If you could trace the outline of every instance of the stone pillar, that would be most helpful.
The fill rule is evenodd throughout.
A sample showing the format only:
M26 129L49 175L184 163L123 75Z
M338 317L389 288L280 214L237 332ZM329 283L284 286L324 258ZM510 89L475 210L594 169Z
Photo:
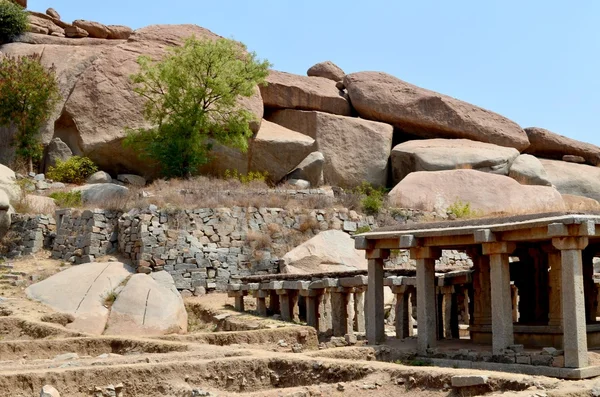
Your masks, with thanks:
M445 286L443 287L439 287L442 295L442 306L441 310L442 316L442 333L441 337L445 339L452 339L453 335L452 322L452 311L454 288L453 286Z
M305 298L306 308L306 319L307 325L319 329L319 316L318 318L319 302L318 296L321 292L317 290L300 290L300 295Z
M290 310L289 308L291 319L291 321L298 323L300 321L299 312L299 295L297 290L290 290L288 291Z
M318 322L319 326L318 330L320 334L326 335L330 335L332 331L332 318L331 295L328 289L324 289L321 294L318 295L318 316L319 314Z
M346 288L336 288L331 295L332 316L333 334L335 336L344 336L348 331L347 324L348 326L348 294Z
M513 252L515 248L514 244L500 242L498 243L487 243L483 244L483 254L490 256L490 271L492 318L492 346L493 354L502 354L504 350L510 345L514 344L514 339L512 315L512 303L510 286L509 255Z
M279 313L280 309L279 300L279 296L278 296L276 291L274 290L270 290L269 293L269 311L271 314L275 314Z
M548 324L551 326L562 326L562 291L561 287L562 283L562 275L561 256L560 251L556 250L548 251L548 260L550 269L549 274L549 287L548 291L549 295L549 319Z
M267 315L267 311L266 300L267 292L265 291L260 290L255 292L256 301L258 314L261 316L266 317Z
M356 288L354 294L354 304L355 314L354 331L362 333L366 331L365 322L365 292L364 288Z
M418 350L419 354L426 354L428 348L436 347L436 334L437 322L435 278L435 260L440 258L441 250L427 247L419 247L410 249L410 254L412 259L416 260L417 267L416 272L417 305L418 325Z
M563 330L564 366L568 368L579 368L588 366L588 357L585 304L582 263L582 250L588 245L588 239L583 237L557 237L552 240L553 244L561 253L562 281L561 279L562 295Z
M473 313L472 324L482 326L491 325L491 297L490 274L490 264L489 257L481 254L480 250L472 249L469 251L469 255L472 259L474 264L473 282L472 286L473 298Z
M511 290L512 310L512 315L513 323L514 323L518 322L519 317L518 312L518 303L519 299L518 292L518 288L513 284L511 284Z
M353 334L354 330L355 316L356 316L355 311L354 297L353 288L350 288L347 294L347 303L346 307L347 313L347 318L346 329L348 334Z
M409 301L409 295L407 291L407 286L401 285L403 286L396 286L392 287L392 292L396 295L395 316L395 322L396 338L401 339L409 337L410 318Z
M245 308L244 307L244 294L240 292L236 294L235 299L234 307L236 311L238 311L243 312Z
M277 290L277 294L279 295L279 301L280 313L283 321L290 322L292 321L292 315L290 301L290 295L288 294L288 290Z
M368 279L367 302L366 314L369 318L366 325L367 327L366 331L368 343L371 345L379 344L385 340L385 335L384 322L385 318L384 307L384 287L383 283L384 275L383 269L384 265L384 261L389 255L389 250L367 250L366 254L368 261Z

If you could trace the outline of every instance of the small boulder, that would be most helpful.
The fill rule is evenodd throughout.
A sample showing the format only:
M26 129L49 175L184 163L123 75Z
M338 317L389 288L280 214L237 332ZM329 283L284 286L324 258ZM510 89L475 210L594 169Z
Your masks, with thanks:
M567 162L583 164L587 162L586 161L582 156L570 155L564 155L562 158L563 161Z
M600 147L595 145L575 140L558 134L542 128L530 127L531 128L524 128L530 142L530 146L524 151L526 153L545 158L558 160L562 160L564 155L570 155L579 156L585 159L586 163L593 165L600 165Z
M309 186L317 187L323 182L323 167L325 159L322 153L318 152L314 152L310 154L286 176L286 178L290 184L292 180L304 180L309 182Z
M61 18L60 14L54 9L53 8L49 8L46 10L46 14L49 16L58 20L62 19Z
M60 139L57 137L52 139L46 148L45 153L44 166L46 173L50 167L56 166L58 160L62 161L66 161L73 156L72 151L67 144Z
M86 31L89 35L89 37L102 39L106 39L109 35L109 31L106 25L96 22L84 20L76 20L73 22L73 26L77 27Z
M140 187L144 187L146 184L146 179L140 176L131 174L119 174L117 177L118 180L122 182L133 186Z
M40 397L60 397L60 394L57 389L50 385L47 385L43 386L40 393Z
M129 27L121 25L107 25L108 33L107 39L127 40L133 33L133 29Z
M326 61L324 62L318 63L307 70L307 75L313 77L321 77L326 78L332 80L336 82L343 80L345 74L343 70L332 62L330 61Z
M157 281L151 276L144 274L137 274L130 277L127 284L119 294L112 307L105 334L112 335L158 336L174 333L187 333L188 316L181 295L174 287L174 282L166 284L164 278Z
M87 178L86 183L89 184L96 184L111 183L112 181L112 177L106 172L102 171L98 171Z
M75 191L81 191L81 195L83 204L102 204L106 205L110 201L127 199L126 198L129 193L129 189L126 187L110 183L106 183L104 184L97 184L80 186L73 189Z
M69 26L65 28L64 27L65 36L71 38L84 38L89 36L89 33L85 30L77 26Z
M49 197L36 195L25 195L25 203L29 209L30 212L37 214L49 214L53 215L57 209L57 205L53 199Z
M9 201L14 201L18 200L21 196L21 189L16 182L16 176L14 172L9 168L2 164L0 164L0 190L4 191L7 196Z
M457 388L479 386L486 385L488 381L488 376L484 375L456 375L451 377L452 386Z
M294 189L301 190L310 189L311 185L309 181L301 179L288 179L286 182L288 186L290 186L294 188Z
M536 185L551 186L552 184L548 178L548 174L539 159L534 156L528 154L524 154L518 156L512 165L509 172L509 176L522 184L529 185Z

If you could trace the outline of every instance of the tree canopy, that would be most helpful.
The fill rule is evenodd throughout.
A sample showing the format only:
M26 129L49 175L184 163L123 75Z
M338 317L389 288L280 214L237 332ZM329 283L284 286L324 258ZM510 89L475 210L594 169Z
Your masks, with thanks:
M41 159L43 151L39 129L51 114L60 96L54 67L47 69L41 63L41 55L35 54L30 56L14 57L6 56L0 60L0 124L6 126L14 126L17 131L14 142L17 156L28 161L30 171L33 171L33 162Z
M140 72L132 76L135 91L145 99L144 117L153 127L130 130L124 144L135 149L140 156L158 163L165 177L186 177L196 174L200 166L206 164L213 142L245 151L252 133L249 123L255 118L250 112L238 105L239 98L252 96L258 84L264 84L270 64L266 60L260 61L254 52L248 52L243 44L225 39L211 40L192 37L186 40L184 46L172 48L162 60L155 62L146 56L139 57Z
M0 0L0 44L10 42L16 37L26 31L28 23L28 15L24 8L17 4L9 0Z

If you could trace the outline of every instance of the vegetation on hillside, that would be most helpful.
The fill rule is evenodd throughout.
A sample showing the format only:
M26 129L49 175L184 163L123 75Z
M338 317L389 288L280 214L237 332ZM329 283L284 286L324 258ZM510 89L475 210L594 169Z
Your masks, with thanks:
M255 53L248 53L243 45L227 39L211 40L206 39L200 40L193 37L186 40L183 47L175 47L160 62L154 62L148 57L139 57L140 72L132 76L136 92L146 99L144 117L154 127L129 130L124 144L133 149L144 159L157 162L163 175L168 178L177 177L189 177L198 173L199 167L207 162L212 145L216 143L245 151L252 133L249 124L255 118L249 111L237 105L239 97L250 97L254 92L256 85L264 83L270 63L258 60Z
M98 168L93 161L86 157L74 156L65 161L57 160L56 166L48 168L47 177L55 181L67 183L81 184L85 183L86 179L91 175L98 171Z
M27 30L28 22L28 15L24 8L17 4L9 0L0 0L0 44L11 42L17 37Z
M48 119L60 97L58 86L55 75L54 67L47 69L41 63L41 56L37 54L31 56L15 57L6 56L0 60L0 125L7 126L14 126L16 130L14 141L17 157L26 161L30 172L33 171L33 163L41 160L43 152L39 130L44 122Z

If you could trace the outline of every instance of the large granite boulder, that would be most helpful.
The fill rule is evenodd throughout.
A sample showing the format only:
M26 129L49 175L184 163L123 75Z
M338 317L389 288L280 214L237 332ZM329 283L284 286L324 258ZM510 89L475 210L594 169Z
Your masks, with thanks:
M108 263L93 263L71 267L27 288L26 293L29 298L40 302L59 312L70 314L75 317L75 321L67 325L67 327L82 332L99 335L103 333L109 316L109 310L105 305L106 298L110 295L116 293L117 287L128 277L132 274L132 270L126 264L116 262Z
M600 168L593 166L566 162L555 160L540 159L541 162L547 173L548 178L558 191L564 194L587 197L595 200L600 201Z
M306 75L313 77L321 77L329 79L335 81L335 82L342 81L345 75L344 71L339 67L329 60L324 62L318 63L309 68Z
M0 190L4 192L9 200L9 201L13 202L17 200L21 197L21 189L16 182L16 177L15 172L6 166L0 163Z
M188 317L182 297L175 287L172 277L164 271L160 275L152 274L153 275L139 274L133 275L119 294L112 306L105 333L107 335L157 336L176 333L187 333Z
M480 216L492 214L506 214L504 215L562 211L566 208L560 193L552 187L522 185L513 179L505 176L481 172L475 170L461 169L457 170L425 172L415 172L410 174L394 187L389 194L389 200L391 206L444 213L450 208L459 206L464 208L469 205L472 216Z
M108 33L108 39L115 40L126 40L133 34L133 30L129 27L121 25L107 25Z
M325 158L321 152L312 152L285 177L286 180L303 180L308 182L312 187L316 187L322 184L323 180L323 167L325 162Z
M125 200L130 190L126 187L111 183L102 183L100 184L88 184L74 188L73 191L80 191L83 204L98 205L108 205L108 203L114 203L117 201Z
M267 85L260 87L263 100L265 107L272 108L284 108L308 110L313 110L348 116L352 114L352 108L345 93L341 92L336 86L335 82L326 78L320 77L309 77L271 70L267 78Z
M312 111L304 111L287 109L274 112L269 116L271 120L290 129L300 132L315 139L316 143L316 150L322 153L325 158L325 163L323 167L324 181L327 184L346 187L351 187L359 185L365 181L377 186L385 186L387 181L388 162L392 145L393 127L387 124L356 118L347 117Z
M67 144L57 137L52 139L48 145L45 150L44 163L44 170L47 172L50 167L55 167L58 160L62 161L62 162L66 161L73 156L73 153Z
M503 175L507 175L514 160L519 156L519 152L513 148L499 146L491 144L464 139L429 139L408 141L394 147L391 154L392 173L394 184L398 183L411 172L424 171L436 171L458 169L471 169Z
M520 151L528 147L529 143L527 136L520 126L508 119L498 114L445 95L415 86L388 74L380 72L360 72L344 76L344 83L353 106L360 116L367 119L389 123L408 133L425 138L462 138L515 148Z
M585 159L586 163L593 165L600 165L600 147L563 136L542 128L533 127L525 129L531 145L524 152L540 157L559 160L562 160L564 155L579 156Z
M0 240L9 231L12 221L12 213L13 213L8 196L6 194L3 190L0 190Z
M264 120L258 133L252 141L250 148L250 156L248 169L251 171L267 172L269 179L273 182L277 183L309 154L314 150L314 146L315 140L310 137L268 121Z
M508 175L522 184L531 185L538 185L551 186L552 184L549 179L546 171L539 159L534 156L528 154L519 155L512 164Z
M89 37L96 38L104 39L108 38L109 34L109 30L107 26L97 22L84 20L76 20L73 22L73 26L77 27L86 31L89 35Z
M322 232L284 255L282 273L297 274L306 274L324 272L330 272L358 270L366 270L368 263L363 252L355 249L354 245L354 241L347 233L337 230L329 230Z

